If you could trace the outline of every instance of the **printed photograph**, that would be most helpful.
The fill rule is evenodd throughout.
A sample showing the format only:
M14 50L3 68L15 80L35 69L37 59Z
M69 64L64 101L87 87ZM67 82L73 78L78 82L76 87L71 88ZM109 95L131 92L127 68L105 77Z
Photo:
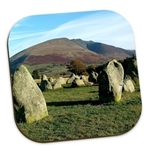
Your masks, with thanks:
M7 41L11 88L13 105L14 121L19 130L24 136L33 141L42 143L83 139L109 137L110 136L120 136L131 130L137 123L140 118L142 107L140 88L140 81L138 71L138 64L136 52L136 43L133 30L130 24L124 16L116 12L108 10L97 10L93 11L73 12L40 15L40 14L25 17L15 23L10 32Z

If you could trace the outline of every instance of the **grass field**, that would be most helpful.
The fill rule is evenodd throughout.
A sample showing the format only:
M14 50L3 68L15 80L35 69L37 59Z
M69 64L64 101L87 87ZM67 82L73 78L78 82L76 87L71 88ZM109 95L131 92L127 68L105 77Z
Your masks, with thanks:
M90 87L66 88L55 90L51 90L47 92L42 92L46 100L49 116L39 121L35 122L31 124L21 123L16 123L21 132L28 138L34 141L39 142L48 142L69 140L90 138L103 137L109 136L120 135L125 133L133 128L137 122L140 116L142 107L141 104L141 97L139 89L132 93L124 92L122 98L122 102L118 103L113 102L105 104L100 104L98 98L98 86L92 86Z
M41 73L46 75L49 76L60 76L61 73L71 74L66 70L68 70L65 64L64 65L58 64L48 63L50 64L46 64L34 65L30 65L32 66L25 64L24 64L32 75L33 70L38 69L39 69Z

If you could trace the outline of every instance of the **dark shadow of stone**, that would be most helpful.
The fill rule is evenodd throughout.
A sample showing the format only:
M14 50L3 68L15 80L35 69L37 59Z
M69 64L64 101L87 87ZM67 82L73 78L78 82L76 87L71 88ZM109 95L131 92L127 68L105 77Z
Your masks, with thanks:
M67 106L80 105L88 105L86 104L95 105L99 105L100 103L100 101L98 100L93 101L89 100L84 100L86 101L73 101L59 102L47 102L47 106Z
M16 123L25 123L26 121L24 111L25 111L23 106L19 106L16 100L15 99L14 97L13 100L14 112L14 116Z

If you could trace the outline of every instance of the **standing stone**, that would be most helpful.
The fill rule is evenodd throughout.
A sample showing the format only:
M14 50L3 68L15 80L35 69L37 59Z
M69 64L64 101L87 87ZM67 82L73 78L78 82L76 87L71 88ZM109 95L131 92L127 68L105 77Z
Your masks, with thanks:
M80 79L80 76L79 75L75 75L75 79Z
M124 91L134 92L135 90L135 88L132 80L131 77L127 76L126 77L124 81L124 87L123 85Z
M76 79L80 79L80 76L76 75L73 73L72 73L66 83L68 84L71 83Z
M52 88L52 87L51 83L47 80L43 80L40 85L41 86L39 86L42 92L45 91L53 89Z
M67 85L68 84L73 82L75 78L75 74L73 73L72 73L67 81Z
M97 83L97 81L98 73L94 71L93 70L90 74L88 79L90 82Z
M80 79L82 79L84 81L88 81L88 76L82 75L81 74Z
M54 84L53 89L57 89L62 88L62 85L65 84L66 84L66 80L62 77L60 77L54 81Z
M88 77L86 77L83 75L79 78L82 79L85 85L87 86L91 86L95 83L92 82L89 82L88 79Z
M60 81L58 80L56 80L54 84L53 89L57 89L62 88L62 85Z
M57 80L62 84L66 84L66 81L63 77L59 77Z
M46 75L44 74L42 74L41 79L41 83L43 80L47 80L48 82L48 79Z
M100 72L99 75L98 79L99 83L99 94L101 100L101 98L105 98L110 97L107 99L111 99L113 98L116 102L117 100L117 102L121 100L123 84L124 72L124 70L122 66L118 61L114 59L115 60L110 61L106 66L105 65L103 71Z
M138 76L137 62L138 61L134 58L130 58L128 62L127 69L126 67L125 73L126 75L130 75L132 79L136 76Z
M45 91L46 91L53 88L52 87L52 86L47 77L44 73L43 75L42 73L41 80L40 88L42 92Z
M75 79L72 83L72 87L76 87L85 86L84 81L81 79Z
M47 82L46 85L46 89L49 90L53 89L51 83L49 81L45 81Z
M139 81L138 72L137 60L136 57L130 57L132 58L128 58L124 60L122 64L124 68L124 72L125 76L130 76L133 81L134 81L136 85L139 85Z
M50 77L49 79L48 77L48 80L52 85L54 81L53 78Z
M13 77L13 81L12 90L13 96L20 107L24 107L24 111L25 117L27 123L31 123L35 121L39 120L49 115L48 114L46 103L45 100L41 91L32 77L25 66L21 65L15 72Z

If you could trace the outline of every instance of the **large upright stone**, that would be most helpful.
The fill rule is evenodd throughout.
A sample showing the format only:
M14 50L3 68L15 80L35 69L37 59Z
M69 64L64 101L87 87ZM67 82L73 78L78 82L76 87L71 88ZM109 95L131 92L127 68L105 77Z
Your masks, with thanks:
M32 77L25 66L21 65L15 72L13 77L13 81L12 90L13 96L17 102L20 107L24 106L24 110L25 118L27 123L31 123L35 121L39 120L49 115L48 114L46 103L45 100L41 91Z
M124 70L122 66L118 61L114 59L115 60L110 61L99 74L98 80L99 84L99 92L100 100L102 95L102 98L107 98L108 96L111 100L112 97L116 102L117 100L117 102L121 100L123 84L124 72Z

